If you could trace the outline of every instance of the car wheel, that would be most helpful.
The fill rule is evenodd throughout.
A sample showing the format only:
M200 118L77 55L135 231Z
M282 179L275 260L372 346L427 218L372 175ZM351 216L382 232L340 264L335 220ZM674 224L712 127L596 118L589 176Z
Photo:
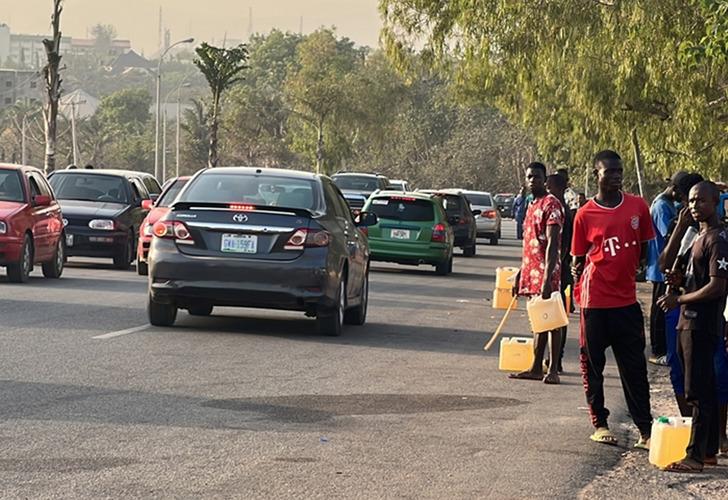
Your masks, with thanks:
M150 295L148 299L148 305L147 309L148 313L149 321L153 326L167 327L172 326L175 322L177 314L177 307L172 303L168 304L164 303L155 302Z
M9 264L7 267L7 273L10 282L17 283L24 283L28 281L33 268L33 252L32 243L30 237L26 235L22 246L20 260L16 263Z
M344 324L360 326L365 324L367 315L368 307L369 279L368 271L367 270L362 284L361 297L361 301L359 305L354 308L347 310L344 316Z
M214 308L212 304L203 303L199 303L189 307L188 310L189 314L193 316L200 316L205 317L211 315Z
M321 335L336 336L340 336L342 332L342 328L346 307L345 290L346 292L346 280L343 278L340 284L336 301L337 305L333 308L320 311L317 317L317 322L318 330Z
M65 258L65 235L62 234L58 241L56 250L51 260L42 264L42 272L45 277L51 279L57 279L61 277L64 268Z
M435 269L437 275L444 276L452 272L452 256L449 259L436 264Z
M121 270L129 270L133 258L134 248L134 241L133 237L130 232L127 238L127 241L124 248L115 255L113 259L114 268Z
M463 251L464 257L474 257L476 254L476 244L475 242L470 246L464 247Z
M138 275L145 276L149 275L148 274L148 265L147 263L142 261L138 258L137 259L136 267Z
M494 246L498 245L498 236L494 236L490 238L489 243L490 245Z

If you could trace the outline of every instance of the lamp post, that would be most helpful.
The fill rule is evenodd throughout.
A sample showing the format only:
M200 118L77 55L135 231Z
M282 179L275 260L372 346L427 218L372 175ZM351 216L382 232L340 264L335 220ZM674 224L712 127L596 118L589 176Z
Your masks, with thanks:
M175 176L179 178L180 158L181 121L181 89L191 87L190 83L187 80L194 74L189 72L182 80L175 90L170 91L166 96L163 103L165 119L166 121L166 114L170 97L173 93L177 93L176 128L176 157ZM162 150L164 170L163 175L165 182L167 173L166 168L166 147L163 147Z
M179 45L193 43L195 38L189 38L177 42L171 45L163 52L161 54L159 58L156 77L156 102L155 125L155 151L154 172L157 179L161 178L160 172L159 157L160 124L161 106L161 79L162 63L165 56L171 49Z

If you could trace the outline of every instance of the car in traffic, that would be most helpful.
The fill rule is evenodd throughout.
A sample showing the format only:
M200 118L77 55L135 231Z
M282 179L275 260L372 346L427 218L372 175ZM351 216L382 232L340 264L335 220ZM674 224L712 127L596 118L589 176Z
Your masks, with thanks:
M511 193L501 193L495 195L495 201L497 206L500 213L503 218L513 218L513 208L515 199L515 195Z
M389 190L407 192L411 192L412 190L408 181L404 180L389 180L389 185L386 190Z
M111 258L116 269L127 270L135 259L139 229L149 210L142 207L143 200L150 200L151 196L146 185L152 183L159 185L151 175L139 172L116 170L58 170L48 178L61 205L65 227L66 256Z
M352 212L356 214L361 211L366 201L372 193L378 190L385 190L389 187L389 182L388 178L382 175L369 173L359 173L343 172L331 176L334 182L342 192Z
M434 265L437 275L447 275L453 271L453 252L455 236L440 198L424 193L407 193L391 191L382 191L372 195L364 208L364 212L377 215L378 223L367 228L372 260L407 265Z
M149 250L153 237L152 228L156 222L165 216L169 212L171 204L189 180L190 176L183 176L171 179L163 186L161 195L154 201L150 199L142 201L142 208L150 211L142 223L139 230L137 250L137 260L136 267L139 275L148 275L148 268L147 259Z
M480 211L472 208L468 200L461 189L444 189L434 192L432 195L441 199L447 215L449 224L453 227L455 238L454 245L462 249L464 257L475 257L477 250L477 232L476 217L480 215Z
M502 220L501 215L495 204L494 200L491 194L487 192L463 190L462 193L469 201L472 209L481 213L475 217L478 238L485 238L489 240L489 244L496 245L501 237L501 228Z
M63 219L61 213L61 208L50 186L41 171L34 167L0 163L0 266L5 267L9 281L15 283L27 282L35 264L41 264L44 277L54 279L61 278L64 266L65 256Z
M216 306L246 307L300 311L311 317L316 317L318 329L322 334L339 336L344 324L361 325L366 322L369 287L369 243L359 228L376 223L376 216L362 213L356 223L340 191L329 177L309 173L268 168L226 167L209 169L197 173L187 184L172 205L170 212L153 226L154 239L149 252L149 287L148 310L150 323L157 326L174 325L179 309L187 309L191 315L209 316Z

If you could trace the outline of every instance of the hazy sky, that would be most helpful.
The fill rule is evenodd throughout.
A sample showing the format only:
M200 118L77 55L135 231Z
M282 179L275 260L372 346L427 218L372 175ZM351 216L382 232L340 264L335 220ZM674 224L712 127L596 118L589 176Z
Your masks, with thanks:
M97 23L114 24L121 38L131 39L134 49L142 50L148 55L156 51L158 36L158 10L162 6L165 26L171 30L172 41L191 36L200 40L221 42L226 33L229 39L242 39L247 37L249 20L249 8L253 8L253 27L255 32L266 32L275 27L298 32L302 15L304 32L309 32L321 26L336 26L339 34L350 38L359 44L377 46L380 21L377 10L378 0L116 0L65 0L65 8L62 17L62 29L65 35L84 38L89 27ZM0 0L0 23L9 24L13 33L46 34L48 30L52 0Z

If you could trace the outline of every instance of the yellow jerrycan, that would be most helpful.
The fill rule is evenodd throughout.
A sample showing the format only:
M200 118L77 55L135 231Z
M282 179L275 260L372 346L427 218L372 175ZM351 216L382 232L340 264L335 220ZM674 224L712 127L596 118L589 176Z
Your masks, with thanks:
M660 468L664 468L670 464L681 460L686 457L686 448L689 442L692 423L692 418L680 417L669 417L661 416L653 422L650 445L649 460L650 463Z
M512 290L519 268L511 267L500 267L496 269L496 285L493 294L492 307L496 309L507 310L512 300ZM518 309L518 303L514 304L513 310Z
M499 358L499 370L518 372L528 370L532 365L534 360L533 343L533 338L510 337L510 338L501 338Z
M569 320L560 293L557 291L552 293L551 297L545 300L538 296L531 298L527 303L527 311L533 332L538 333L554 330L568 325Z

